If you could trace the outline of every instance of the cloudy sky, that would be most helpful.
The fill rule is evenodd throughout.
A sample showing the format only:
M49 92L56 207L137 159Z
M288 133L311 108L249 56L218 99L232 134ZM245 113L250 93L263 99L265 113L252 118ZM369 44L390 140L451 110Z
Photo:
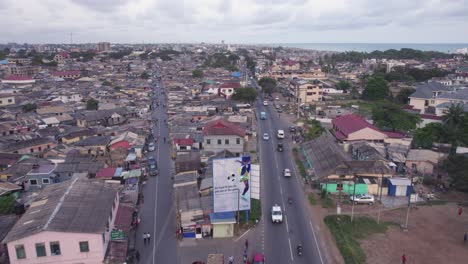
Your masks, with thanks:
M0 0L0 42L59 43L69 43L71 31L75 43L106 41L117 43L205 42L218 43L222 40L231 43L342 43L350 42L365 43L468 43L468 0L222 0Z

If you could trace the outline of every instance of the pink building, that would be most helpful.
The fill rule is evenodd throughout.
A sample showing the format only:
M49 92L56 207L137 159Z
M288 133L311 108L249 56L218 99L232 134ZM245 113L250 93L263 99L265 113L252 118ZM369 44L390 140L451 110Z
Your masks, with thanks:
M106 183L101 181L87 179L82 173L68 181L49 186L42 191L4 239L3 243L7 244L10 262L15 263L94 263L102 263L110 240L110 231L112 231L119 206L118 184Z

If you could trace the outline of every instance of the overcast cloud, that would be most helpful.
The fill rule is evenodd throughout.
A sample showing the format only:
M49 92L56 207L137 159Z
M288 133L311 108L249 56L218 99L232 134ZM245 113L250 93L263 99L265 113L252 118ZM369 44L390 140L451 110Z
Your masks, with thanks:
M426 42L435 43L444 42L468 43L468 0L288 0L59 0L0 0L0 23L1 27L0 42L59 43L69 43L71 31L75 43L106 41L118 43L205 42L217 43L224 39L227 43L271 43L344 42L401 43Z

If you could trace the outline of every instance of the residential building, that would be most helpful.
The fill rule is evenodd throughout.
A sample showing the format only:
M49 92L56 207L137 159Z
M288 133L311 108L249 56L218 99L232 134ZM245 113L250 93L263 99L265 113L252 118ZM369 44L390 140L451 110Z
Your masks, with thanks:
M70 79L77 79L81 77L81 71L75 70L72 70L68 71L57 71L53 73L53 76L57 78Z
M54 56L53 61L54 61L61 64L62 63L64 63L66 59L68 59L70 57L68 53L69 52L60 52L55 55Z
M389 137L394 138L399 138L404 137L398 133L388 132L384 132L380 130L376 127L371 124L362 117L354 114L350 114L337 117L332 120L332 123L335 137L341 141L356 141L360 140L371 141L378 141L380 142Z
M244 144L245 140L244 138L246 134L243 128L233 123L227 121L223 119L220 119L207 123L203 129L204 142L203 146L204 150L216 153L227 150L233 153L237 156L240 156L244 151Z
M98 52L100 52L107 51L111 49L110 46L110 42L99 42L97 45Z
M436 98L443 93L451 91L451 89L444 85L440 83L436 82L430 82L417 86L415 92L409 96L410 101L409 104L413 110L417 110L422 114L426 113L430 113L435 114Z
M1 80L2 84L22 85L30 85L36 82L36 81L29 76L10 75L9 75L5 77Z
M35 154L39 155L52 148L56 146L56 143L52 140L48 138L34 138L32 139L24 140L16 142L12 142L5 145L0 148L4 152L14 153L21 154Z
M309 104L315 102L323 100L323 84L317 80L309 81L301 79L292 79L289 84L289 90L292 95L301 103Z
M235 90L241 88L241 84L238 82L230 82L226 83L222 83L219 88L219 95L224 97L227 99L228 99L234 94Z
M102 181L87 179L85 174L75 176L70 180L43 189L4 239L3 243L7 244L10 263L14 264L51 263L87 263L92 264L103 262L110 239L110 234L114 227L115 220L119 206L118 184L107 183Z
M4 106L15 105L15 96L13 95L3 94L1 95L0 96L0 107Z
M432 175L436 172L434 170L439 166L439 161L443 160L446 156L446 154L431 150L425 149L411 149L408 153L406 160L406 167L410 169L414 172L419 173L423 175Z

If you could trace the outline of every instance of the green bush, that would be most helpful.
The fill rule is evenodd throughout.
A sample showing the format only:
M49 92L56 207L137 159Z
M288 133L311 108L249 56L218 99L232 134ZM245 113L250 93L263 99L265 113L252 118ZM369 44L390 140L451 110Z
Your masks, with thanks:
M15 199L13 195L7 195L5 196L1 196L0 199L0 215L5 214L10 214L14 212Z

